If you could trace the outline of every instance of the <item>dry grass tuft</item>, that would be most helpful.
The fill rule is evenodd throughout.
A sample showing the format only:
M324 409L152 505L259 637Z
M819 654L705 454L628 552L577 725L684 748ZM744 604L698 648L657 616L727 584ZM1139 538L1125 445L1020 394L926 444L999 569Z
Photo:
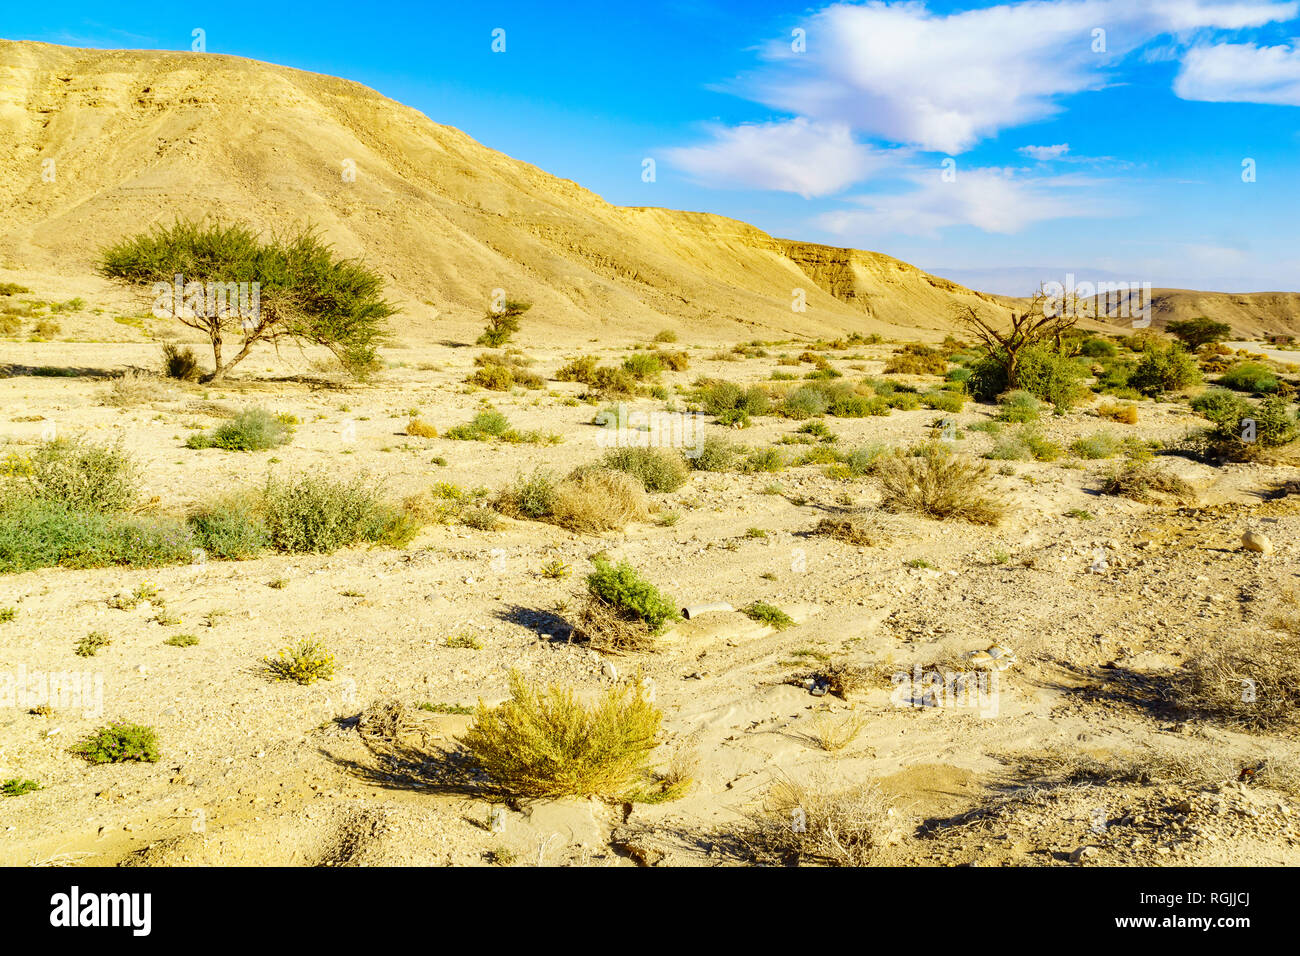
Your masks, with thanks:
M805 787L791 781L778 781L771 787L761 808L747 815L744 821L723 835L736 843L748 857L758 864L795 866L805 864L840 866L867 866L877 861L894 834L894 811L890 803L874 785L866 784L835 793L819 785Z
M101 399L104 405L122 408L171 398L173 391L169 386L156 376L136 370L127 370L115 378Z
M879 546L888 543L890 536L885 532L864 511L833 517L822 518L814 529L813 534L826 536L854 546Z
M1186 503L1195 499L1195 492L1191 485L1177 476L1144 462L1132 462L1103 477L1101 489L1105 494L1123 497L1150 504L1167 498Z
M836 717L830 710L822 709L813 719L811 733L807 736L821 749L828 752L836 752L845 748L857 737L867 724L867 717L863 714L853 711L842 717Z
M990 468L987 464L957 456L944 446L935 444L922 448L920 454L909 455L895 454L880 460L875 473L883 488L882 506L886 511L914 513L941 520L956 519L984 525L995 525L1004 517L1007 506L992 484Z

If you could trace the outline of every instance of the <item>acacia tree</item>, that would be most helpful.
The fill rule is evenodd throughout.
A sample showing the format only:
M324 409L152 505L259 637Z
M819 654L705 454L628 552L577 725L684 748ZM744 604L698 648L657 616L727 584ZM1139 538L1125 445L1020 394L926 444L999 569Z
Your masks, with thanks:
M111 245L101 252L99 273L130 285L153 288L155 316L172 318L207 335L213 348L214 370L205 380L218 383L261 342L277 346L283 341L324 346L353 374L365 374L376 362L376 349L386 337L385 321L398 311L382 297L383 279L359 260L339 258L311 226L303 226L288 238L274 237L264 242L247 224L178 220L168 227L161 226ZM239 343L236 353L226 360L222 350L229 338Z
M500 309L489 311L486 317L488 323L484 331L477 340L476 344L495 348L507 344L513 335L519 328L522 315L532 307L530 303L513 300L506 300Z
M1025 350L1051 340L1059 352L1066 333L1076 325L1080 310L1070 302L1061 302L1059 298L1051 299L1040 286L1025 311L1012 311L1009 328L1002 330L986 319L973 306L965 305L957 307L954 317L957 322L975 334L982 342L989 357L1004 369L1007 389L1017 388L1021 356Z
M1190 350L1194 351L1207 344L1216 343L1228 338L1232 330L1229 324L1214 321L1206 317L1203 316L1181 321L1171 321L1166 324L1165 330L1185 343Z

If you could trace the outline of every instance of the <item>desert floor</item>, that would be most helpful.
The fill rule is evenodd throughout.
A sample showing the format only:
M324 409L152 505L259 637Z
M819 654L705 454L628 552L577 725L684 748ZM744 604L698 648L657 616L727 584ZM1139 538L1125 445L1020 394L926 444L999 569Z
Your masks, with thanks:
M695 473L679 491L653 497L680 520L631 525L623 534L577 535L546 524L503 519L497 530L431 525L408 546L137 570L44 570L0 577L0 604L18 610L0 629L0 666L7 672L89 671L103 683L102 712L65 707L43 717L16 703L0 710L0 778L35 778L44 789L0 802L0 863L8 865L478 865L502 859L551 865L712 865L744 863L727 834L783 778L830 790L872 780L894 801L895 835L881 862L919 865L1300 864L1295 785L1285 774L1250 775L1249 767L1295 767L1300 751L1294 737L1178 718L1161 681L1204 642L1268 628L1300 581L1300 496L1270 496L1296 469L1255 463L1212 467L1177 457L1161 461L1197 488L1197 506L1153 506L1097 493L1097 475L1114 462L1018 462L995 478L1014 506L999 528L882 515L882 543L859 547L810 533L820 518L878 500L872 478L832 479L819 464L756 475ZM156 399L123 408L103 403L113 373L157 366L157 342L6 342L0 345L0 433L17 448L53 433L121 441L144 467L143 508L175 513L283 470L368 475L396 499L441 481L496 490L540 465L562 472L603 454L581 384L548 381L545 390L490 393L464 385L479 348L433 343L385 351L389 367L372 383L354 386L312 370L313 354L260 351L224 386L162 384ZM694 783L683 798L653 805L569 799L507 806L499 816L484 795L440 783L436 758L471 719L418 708L502 700L509 668L588 693L630 677L649 678L665 716L662 755L694 756ZM591 555L627 558L681 605L767 601L788 611L798 626L773 632L737 612L717 612L674 627L656 653L608 658L566 638ZM813 696L796 679L827 658L900 673L1001 642L1018 655L981 707L917 706L895 694L887 676L852 701ZM217 425L214 408L257 405L301 420L292 444L259 454L185 448L193 428ZM1199 425L1185 404L1144 402L1138 425L1103 422L1085 405L1041 426L1060 445L1102 429L1173 440ZM163 745L157 764L86 766L67 747L107 720L153 725ZM486 398L518 427L560 434L555 446L412 438L404 430L412 409L441 432L469 418ZM305 687L268 680L258 661L303 636L321 639L339 659L336 679ZM826 420L846 448L875 441L904 446L924 440L939 413L924 409L875 418ZM708 374L743 382L768 380L776 358L713 361L710 348L691 351L691 369L662 377L669 389ZM524 333L519 344L545 377L579 351L619 360L629 352L600 342L550 343ZM879 374L892 346L869 344L829 358L849 375ZM752 446L772 444L800 423L765 416L744 432L704 426ZM972 403L957 415L961 452L980 456L994 439L964 427L992 416L993 408ZM146 582L159 589L167 614L147 602L123 611L105 602ZM114 642L91 660L72 655L75 641L98 629ZM828 723L860 730L841 750L824 750L817 738ZM1269 556L1242 550L1244 530L1263 531L1276 547ZM563 581L539 574L555 558L574 569ZM446 638L468 632L483 649L446 647ZM1078 773L1088 758L1128 772ZM199 637L193 648L164 645L177 632ZM79 369L75 377L32 374L40 368Z

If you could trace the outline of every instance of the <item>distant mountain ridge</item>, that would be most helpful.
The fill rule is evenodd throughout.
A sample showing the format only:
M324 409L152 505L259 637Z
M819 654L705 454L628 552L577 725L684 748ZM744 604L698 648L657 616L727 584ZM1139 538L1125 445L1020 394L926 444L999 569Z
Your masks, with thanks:
M463 134L354 82L229 56L175 52L92 50L0 40L0 234L0 259L24 267L90 273L98 250L112 240L174 217L210 215L242 219L267 230L311 220L345 254L362 257L386 275L406 329L432 330L435 319L481 316L496 289L534 304L528 321L571 332L643 334L664 328L755 336L860 332L929 338L950 330L954 306L971 305L992 316L1006 313L1016 300L974 291L883 254L776 238L746 223L706 213L614 206L579 186L485 147ZM1300 329L1300 294L1237 295L1159 290L1155 322L1204 313L1229 322L1242 334Z

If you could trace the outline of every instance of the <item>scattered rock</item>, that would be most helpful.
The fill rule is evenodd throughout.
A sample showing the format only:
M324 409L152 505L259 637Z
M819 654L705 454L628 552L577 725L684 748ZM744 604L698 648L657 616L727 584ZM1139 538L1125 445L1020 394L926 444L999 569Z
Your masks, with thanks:
M1245 550L1266 555L1272 554L1274 549L1271 540L1264 534L1252 530L1248 530L1241 535L1241 544Z

